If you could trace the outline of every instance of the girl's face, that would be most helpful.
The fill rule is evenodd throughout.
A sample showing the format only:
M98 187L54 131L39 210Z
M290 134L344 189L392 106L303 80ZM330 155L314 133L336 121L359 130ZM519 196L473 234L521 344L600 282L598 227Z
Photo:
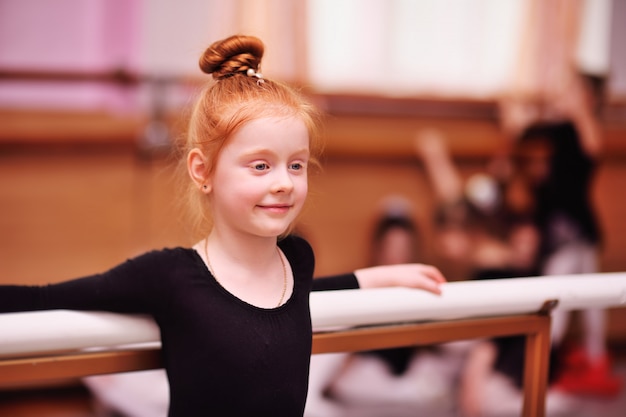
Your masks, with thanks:
M210 182L211 188L211 200L215 228L220 230L263 237L275 237L285 232L300 212L306 198L308 186L307 179L307 166L309 158L309 138L307 129L303 121L296 117L268 117L251 121L242 126L229 140L220 153Z
M415 246L414 236L406 229L399 227L392 227L386 231L378 243L377 248L376 261L377 265L390 265L415 262L414 248Z
M525 176L532 185L542 185L550 175L550 163L552 155L552 150L547 139L543 140L536 140L530 143L524 144L518 149L516 157L518 164L517 166L521 174Z

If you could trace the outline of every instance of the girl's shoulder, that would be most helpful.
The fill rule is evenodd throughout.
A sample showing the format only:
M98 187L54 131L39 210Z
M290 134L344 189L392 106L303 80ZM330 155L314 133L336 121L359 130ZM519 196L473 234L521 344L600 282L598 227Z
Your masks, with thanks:
M314 268L315 260L313 250L310 244L302 237L295 235L289 235L279 241L278 245L289 261L293 268L312 274Z
M174 247L166 247L159 249L153 249L130 259L130 261L137 262L166 262L168 263L173 261L186 262L193 261L196 257L196 252L194 249L180 246Z
M283 252L288 256L288 252L296 255L303 256L313 256L313 251L311 245L304 238L297 235L289 235L279 240L278 245Z
M109 271L109 275L115 277L122 277L124 282L129 283L123 285L132 285L139 286L154 294L161 294L166 298L191 285L199 279L204 279L207 273L206 267L200 257L194 249L183 247L169 247L149 251L131 258Z
M175 276L186 270L191 271L197 271L202 264L202 261L194 249L178 246L151 250L131 258L124 263L118 266L118 268L134 270L141 275L150 277L161 280L167 277Z

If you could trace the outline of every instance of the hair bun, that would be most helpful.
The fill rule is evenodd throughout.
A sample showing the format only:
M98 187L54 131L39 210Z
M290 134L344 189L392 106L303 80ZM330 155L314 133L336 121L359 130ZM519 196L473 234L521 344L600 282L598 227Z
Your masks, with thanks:
M264 46L261 40L253 36L236 35L213 43L206 49L199 61L199 65L203 73L212 74L214 79L221 79L239 73L245 74L248 69L258 70L264 51Z

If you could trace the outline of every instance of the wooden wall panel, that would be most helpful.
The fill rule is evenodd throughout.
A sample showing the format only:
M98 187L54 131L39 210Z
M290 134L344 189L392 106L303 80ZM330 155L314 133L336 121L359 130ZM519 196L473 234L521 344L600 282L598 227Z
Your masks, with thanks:
M185 232L184 220L174 205L175 185L170 179L172 168L165 158L143 159L132 147L115 145L85 146L69 141L70 145L0 145L0 283L41 283L58 281L103 270L129 257L153 248L192 244ZM502 140L493 120L388 118L335 116L329 118L326 132L328 140L324 171L312 179L310 198L298 230L310 240L317 254L317 274L322 275L347 271L367 265L367 253L371 227L382 199L391 195L403 195L411 201L422 232L424 261L436 264L453 280L464 278L465 266L441 264L436 255L430 221L433 207L432 193L422 167L413 154L411 138L417 128L435 126L445 131L464 177L482 169L489 155L498 147ZM602 271L626 271L626 259L622 254L626 244L626 193L621 192L626 180L626 162L623 141L625 129L617 124L609 128L609 151L600 169L594 195L605 234L602 258ZM611 331L626 341L626 330L617 325L621 320L612 320Z

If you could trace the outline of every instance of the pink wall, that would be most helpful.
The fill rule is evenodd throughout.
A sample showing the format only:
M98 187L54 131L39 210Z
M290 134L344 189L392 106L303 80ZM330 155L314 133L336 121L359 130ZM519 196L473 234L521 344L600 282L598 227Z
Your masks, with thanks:
M142 23L140 9L142 0L0 0L0 69L48 71L78 71L97 72L124 69L132 72L139 67L138 61L141 29ZM0 86L0 107L36 107L68 109L98 109L129 110L136 104L136 94L130 89L103 83L85 82L50 82L1 81Z

